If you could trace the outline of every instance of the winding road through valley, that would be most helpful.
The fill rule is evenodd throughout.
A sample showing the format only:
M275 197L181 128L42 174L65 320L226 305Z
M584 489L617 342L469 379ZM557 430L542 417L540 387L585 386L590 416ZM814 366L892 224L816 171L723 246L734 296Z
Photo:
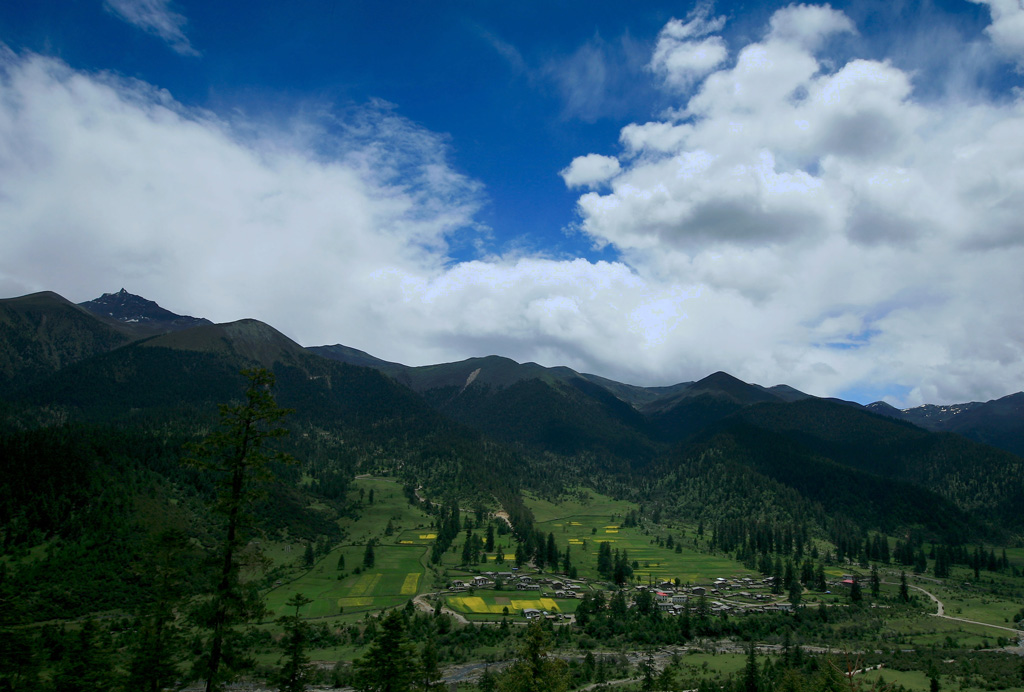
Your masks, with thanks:
M988 627L998 629L1012 633L1018 637L1024 637L1024 632L1017 629L961 618L949 616L944 613L944 605L936 595L917 585L908 584L908 587L921 592L928 596L937 605L937 612L931 615L941 618L964 623Z

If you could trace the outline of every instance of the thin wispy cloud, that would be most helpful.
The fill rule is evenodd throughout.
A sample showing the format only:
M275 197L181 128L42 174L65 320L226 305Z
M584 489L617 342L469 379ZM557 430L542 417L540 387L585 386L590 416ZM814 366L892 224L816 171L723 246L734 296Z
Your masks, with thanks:
M598 34L567 55L551 58L540 71L548 82L554 85L562 101L562 114L564 118L592 122L605 118L626 116L635 110L636 103L644 101L635 96L649 87L642 77L647 59L646 50L627 34L614 41L607 41Z
M495 33L479 25L472 25L472 30L493 48L493 50L503 58L515 74L526 74L529 69L526 62L521 53L513 44L503 39Z
M170 0L104 0L105 9L126 22L144 31L160 38L179 54L190 56L198 56L199 52L194 48L185 33L187 22L186 17L172 9Z

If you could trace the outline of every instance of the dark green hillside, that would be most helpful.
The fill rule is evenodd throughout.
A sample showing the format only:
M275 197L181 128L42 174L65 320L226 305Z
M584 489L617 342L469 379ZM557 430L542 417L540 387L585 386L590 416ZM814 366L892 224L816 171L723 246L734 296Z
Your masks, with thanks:
M189 444L207 433L216 419L216 402L237 399L246 381L238 372L239 361L224 354L184 351L138 344L71 366L22 394L21 405L40 403L65 410L67 418L84 422L0 435L0 553L21 561L45 545L45 551L8 574L8 586L23 594L23 617L34 620L122 608L136 602L142 592L134 574L151 538L167 528L181 530L204 546L215 540L215 519L207 510L216 490L205 476L180 464ZM438 497L457 497L493 505L496 498L525 533L531 520L517 492L528 473L537 484L551 480L543 473L529 474L530 460L443 419L413 393L373 370L306 356L302 366L277 364L278 402L296 408L289 423L293 433L278 445L301 460L301 466L276 468L276 479L256 508L259 529L267 536L310 541L340 539L335 518L349 511L344 492L357 472L392 473Z
M180 463L190 453L185 445L196 440L182 420L180 425L156 428L137 425L71 425L0 435L0 553L13 559L17 567L7 575L20 595L19 612L25 619L42 620L129 607L141 598L141 574L149 543L166 531L177 531L194 540L197 546L216 542L217 520L207 512L215 491L206 476ZM332 542L341 538L334 519L347 508L341 503L314 496L298 483L298 471L281 467L257 509L258 527L262 534L314 541L322 536Z
M687 453L688 457L705 454L713 450L736 465L751 469L762 476L796 492L803 500L821 508L825 516L846 518L861 528L893 533L900 529L919 527L947 542L958 544L981 530L981 523L942 495L905 481L888 478L845 465L820 455L788 436L756 427L742 420L730 419L706 432Z
M307 350L319 356L353 365L375 368L387 372L391 369L396 371L408 369L407 366L377 358L363 351L340 344L326 346L308 347Z
M241 362L255 363L269 369L278 363L293 365L310 361L308 353L299 345L272 327L256 320L246 319L230 323L205 325L162 335L141 343L142 346L148 347L216 354Z
M423 399L448 419L470 427L496 440L524 445L528 448L550 454L572 456L586 453L616 459L616 464L604 463L605 468L645 462L656 454L656 447L646 434L647 423L643 416L604 386L567 368L548 368L532 363L521 364L506 358L493 356L431 366L407 367L367 358L366 354L342 347L320 347L312 351L350 362L365 362L422 395Z
M157 417L184 410L201 409L209 419L215 411L214 404L235 397L243 381L238 362L221 355L189 352L163 348L148 348L135 344L74 364L14 394L11 401L24 405L66 408L73 419L101 422L124 419L147 414Z
M883 402L870 403L866 408L883 416L912 423L931 432L954 432L981 443L994 446L1019 456L1024 456L1024 391L985 402L972 402L945 406L925 405L903 410L894 407Z
M252 319L223 325L207 325L159 336L77 363L13 395L9 405L61 411L72 420L85 420L100 424L112 421L158 421L190 431L201 430L214 419L217 403L235 399L244 381L238 371L257 363L274 369L279 403L296 411L290 423L295 433L288 442L296 456L305 461L316 492L339 498L353 475L361 472L394 473L438 496L476 497L488 505L496 498L508 506L517 506L519 485L548 481L551 477L521 455L483 440L480 434L442 417L415 393L373 369L353 366L313 355L274 329Z
M793 388L783 385L766 388L745 383L725 373L717 372L697 382L679 386L671 393L667 393L640 409L650 418L650 429L657 438L672 443L684 441L707 427L748 406L769 402L774 403L800 401L811 397Z
M725 373L715 373L699 381L661 388L634 387L596 377L576 376L571 370L516 363L504 358L490 357L419 368L372 364L421 393L428 403L447 418L468 426L496 440L544 453L549 462L534 466L528 478L547 477L556 488L583 482L640 502L659 481L647 466L664 457L669 444L707 444L709 439L729 439L729 444L715 446L720 458L778 485L828 514L848 515L859 525L893 530L898 526L917 526L947 538L962 537L990 523L1013 530L1023 500L1019 459L961 438L932 434L908 424L886 419L850 403L818 399L783 385L767 388L743 382ZM759 490L750 497L720 495L720 482L711 477L723 506L756 506L765 513L768 501ZM693 505L688 517L707 512ZM743 423L743 435L727 426ZM693 497L681 497L676 505L694 502ZM968 521L963 512L981 512ZM749 484L733 493L752 492Z
M732 400L707 393L681 399L673 407L653 412L649 416L651 432L659 439L669 442L678 442L686 440L707 427L742 409L742 405Z
M606 461L606 470L623 464L632 465L649 461L657 452L656 446L642 433L646 423L640 414L604 389L579 377L565 382L549 382L538 379L522 380L503 388L474 383L464 389L451 387L428 390L423 396L446 416L502 441L521 444L545 452L568 456L589 452L615 459Z
M645 387L621 383L593 374L581 374L582 377L606 389L622 400L640 410L646 405L658 399L669 396L690 386L691 382L683 383L667 386Z
M567 381L581 377L576 371L563 367L547 368L534 363L521 363L499 356L472 358L457 362L415 367L411 367L378 359L361 351L340 345L329 346L311 347L309 351L321 356L353 365L372 367L381 371L418 393L424 393L431 390L451 388L463 389L475 383L502 388L527 380L538 379L550 383Z
M816 399L808 399L783 406L763 405L746 409L734 415L749 424L790 438L814 453L849 467L880 476L915 484L947 498L964 511L980 513L980 519L1011 527L1017 524L1024 494L1024 460L1006 452L949 433L929 433L910 424L892 420L861 409Z
M203 326L145 340L73 365L15 395L14 400L24 404L67 407L86 419L104 421L138 415L171 413L185 409L215 412L214 404L235 398L244 379L239 370L257 364L273 369L278 376L278 397L284 405L298 409L300 421L357 427L389 426L402 429L400 435L421 431L437 422L437 416L413 393L371 369L355 367L313 356L269 326L250 319L228 324ZM430 418L430 423L416 423L417 416ZM412 421L412 430L401 427Z
M102 321L86 311L52 292L42 292L18 298L0 300L0 391L7 391L51 374L68 365L126 344L130 339L123 331Z
M712 397L739 407L765 402L780 402L781 398L761 387L745 383L724 372L716 372L673 393L662 397L643 407L643 413L653 416L664 413L694 397Z
M278 402L296 410L293 425L321 429L326 440L347 439L349 449L334 451L355 463L380 464L368 450L396 444L404 451L418 447L420 440L452 427L412 392L372 369L344 365L304 353L300 348L279 350L280 342L265 338L269 333L257 330L260 340L255 343L222 337L220 325L181 332L136 344L75 364L19 393L14 400L22 405L62 407L74 418L100 423L115 420L193 419L206 426L216 413L215 404L235 398L244 381L239 370L255 362L238 354L247 353L268 359L276 351L289 362L276 361L272 366L278 378ZM460 433L474 439L479 436L464 431ZM180 348L169 348L157 344L171 344ZM216 348L200 350L208 343Z
M138 599L140 585L132 563L140 558L147 534L195 524L202 536L209 524L186 508L197 492L177 463L184 437L178 434L119 427L76 425L0 435L0 540L4 554L19 559L27 556L29 549L44 544L47 549L8 575L20 595L14 619L44 620L121 607Z

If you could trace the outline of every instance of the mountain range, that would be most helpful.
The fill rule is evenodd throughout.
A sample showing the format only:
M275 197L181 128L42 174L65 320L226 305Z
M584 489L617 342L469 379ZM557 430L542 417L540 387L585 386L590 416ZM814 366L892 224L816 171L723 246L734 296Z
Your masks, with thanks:
M311 481L300 490L329 497L356 472L392 473L436 496L460 496L500 504L514 515L521 510L522 490L555 496L588 486L695 520L762 515L814 523L824 531L849 522L865 530L922 531L954 541L993 533L1018 535L1020 510L1024 508L1024 393L990 402L899 410L880 402L871 405L814 397L785 385L762 387L719 371L697 381L645 388L562 367L545 367L494 356L413 368L342 345L305 347L256 319L218 324L199 318L177 315L123 289L78 306L51 292L0 300L0 432L30 429L68 420L123 427L172 420L183 430L206 430L219 403L237 397L242 381L239 369L259 364L276 372L278 401L294 410L292 445ZM292 496L290 510L280 512L298 533L318 523L301 505L315 503Z

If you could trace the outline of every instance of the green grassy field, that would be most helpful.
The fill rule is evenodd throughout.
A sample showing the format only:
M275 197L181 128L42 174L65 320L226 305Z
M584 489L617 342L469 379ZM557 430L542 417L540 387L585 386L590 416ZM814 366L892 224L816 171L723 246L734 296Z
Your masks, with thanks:
M746 660L746 654L720 654L698 653L689 653L683 657L683 665L693 670L701 670L707 673L736 674L743 670Z
M999 596L987 591L989 584L973 585L973 571L958 566L952 570L951 578L940 583L924 580L911 580L937 596L945 605L946 615L1007 627L1014 627L1013 617L1024 605L1024 600L1010 596ZM1021 593L1020 579L982 572L983 580L992 582L1013 592Z
M314 601L302 610L305 617L337 616L343 613L362 613L401 605L428 588L425 565L434 532L430 527L431 518L420 510L409 505L398 484L384 479L355 479L350 495L353 502L359 501L361 489L363 501L358 521L343 520L342 525L350 540L318 560L310 570L298 569L280 580L281 584L274 587L265 595L268 609L273 617L285 614L285 602L298 592ZM297 564L303 554L304 546L291 544L273 544L266 551L276 564ZM366 570L362 567L366 541L376 539L374 566ZM337 569L340 555L344 555L344 569ZM389 521L392 526L392 535L385 535ZM374 493L373 505L368 502L370 490Z
M886 684L899 684L912 691L927 692L930 688L930 680L923 671L900 671L889 669L882 669L867 672L856 678L864 688L871 689L882 680ZM947 676L939 676L940 689L957 690L961 692L983 692L985 688L966 685ZM1017 687L1003 688L1003 692L1021 692L1024 687Z
M636 509L630 504L591 493L591 501L584 503L574 501L556 505L543 500L529 499L527 503L537 517L536 528L540 531L553 534L560 550L568 546L574 564L582 577L598 580L597 559L600 542L607 542L615 549L627 551L630 562L635 561L634 576L642 582L679 579L681 583L707 583L718 577L751 576L755 574L736 561L728 557L700 552L692 548L694 533L692 527L679 527L661 530L660 536L663 540L672 533L674 543L681 542L683 546L678 554L674 549L657 546L654 535L645 535L640 529L623 526L621 520L629 510Z
M359 612L382 609L402 604L420 592L424 569L421 563L423 549L415 546L378 546L375 550L376 561L373 567L356 573L336 570L337 551L331 553L315 565L312 570L270 591L265 598L271 612L278 615L286 614L284 604L294 593L301 593L314 601L302 611L306 617L322 617L352 610ZM359 547L358 557L361 561L363 548Z
M603 516L610 522L619 522L629 511L637 509L635 505L626 501L615 500L611 498L592 491L586 490L586 495L589 499L584 501L576 500L567 500L556 504L527 494L525 498L526 503L534 514L535 522L540 523L545 523L579 515Z

